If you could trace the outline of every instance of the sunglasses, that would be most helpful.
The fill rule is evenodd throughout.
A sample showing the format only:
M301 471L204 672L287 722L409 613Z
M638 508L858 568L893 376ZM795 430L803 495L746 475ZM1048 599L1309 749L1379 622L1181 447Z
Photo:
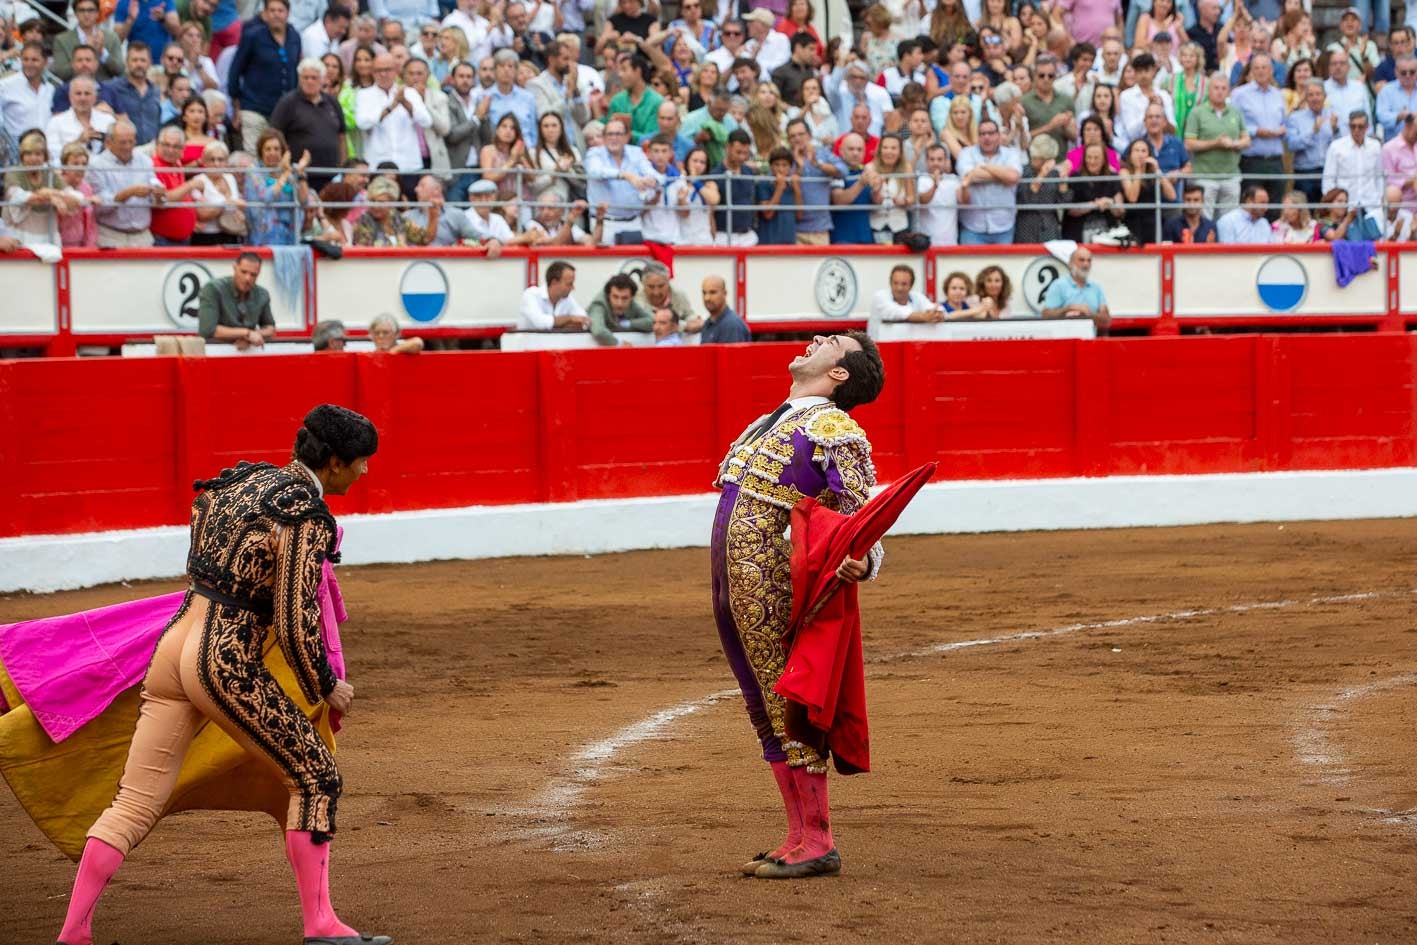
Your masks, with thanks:
M983 42L987 45L997 45L1002 44L1003 41L1001 37L995 36L988 36L983 39Z
M721 35L728 36L742 36L744 35L743 31L734 29L736 30L723 30Z
M1038 79L1051 79L1055 77L1055 73L1051 71L1046 72L1040 71L1034 76Z
M434 38L438 35L436 31L428 30L430 31L424 31L420 34L422 38Z

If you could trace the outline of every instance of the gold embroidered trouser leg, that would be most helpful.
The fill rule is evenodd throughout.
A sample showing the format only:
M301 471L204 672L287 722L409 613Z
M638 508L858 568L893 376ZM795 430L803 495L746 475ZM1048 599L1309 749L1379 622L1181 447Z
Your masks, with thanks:
M792 600L790 565L791 544L782 534L781 511L748 495L740 494L728 527L727 554L730 606L743 649L760 687L767 716L786 753L788 764L818 773L826 772L826 760L812 748L787 737L785 700L773 690L785 668L787 653L782 639L791 622Z

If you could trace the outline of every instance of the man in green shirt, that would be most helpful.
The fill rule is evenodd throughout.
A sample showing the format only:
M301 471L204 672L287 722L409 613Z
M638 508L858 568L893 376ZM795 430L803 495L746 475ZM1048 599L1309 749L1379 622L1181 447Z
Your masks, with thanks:
M659 133L657 112L664 98L648 86L648 82L653 73L651 65L647 59L637 54L628 56L621 60L618 70L623 86L622 90L611 99L608 108L608 115L628 114L631 121L631 141L638 145Z
M739 127L736 121L729 113L733 96L721 87L714 91L709 101L703 107L687 113L681 126L681 134L693 141L695 145L705 147L710 168L723 164L728 134Z
M237 258L232 276L213 279L204 285L199 292L199 335L209 341L232 342L239 351L252 346L261 346L275 335L275 325L268 291L256 284L261 268L261 258L253 252L244 252Z
M633 299L636 289L635 281L628 275L621 273L610 278L601 293L597 295L587 308L592 336L599 345L614 346L621 343L614 335L615 331L633 331L650 332L653 327L653 315Z
M1197 103L1186 118L1183 143L1192 155L1193 176L1202 189L1206 216L1214 220L1239 204L1241 186L1240 167L1241 152L1252 144L1242 113L1229 102L1230 84L1225 74L1218 72L1210 78L1206 103Z
M1020 103L1027 117L1032 135L1049 134L1058 142L1060 155L1066 151L1070 142L1077 137L1073 98L1063 93L1055 91L1054 83L1061 68L1059 61L1051 54L1045 53L1037 57L1034 68L1032 89L1020 98Z

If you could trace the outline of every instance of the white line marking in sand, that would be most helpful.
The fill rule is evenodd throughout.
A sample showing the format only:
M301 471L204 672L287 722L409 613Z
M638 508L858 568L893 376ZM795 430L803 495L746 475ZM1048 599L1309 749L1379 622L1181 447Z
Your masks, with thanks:
M621 728L608 737L585 744L568 759L567 772L546 784L522 811L544 825L523 831L523 835L550 841L554 847L564 844L574 834L567 815L579 805L590 786L604 779L614 769L616 756L644 742L668 738L668 731L675 722L740 694L737 689L726 689L663 709ZM1306 606L1352 603L1417 593L1417 589L1404 592L1364 592L1299 599L1254 602L1221 607L1192 609L1068 625L989 638L942 643L924 649L885 655L867 661L876 664L942 655L962 650L1062 636L1091 631L1194 620L1200 618Z

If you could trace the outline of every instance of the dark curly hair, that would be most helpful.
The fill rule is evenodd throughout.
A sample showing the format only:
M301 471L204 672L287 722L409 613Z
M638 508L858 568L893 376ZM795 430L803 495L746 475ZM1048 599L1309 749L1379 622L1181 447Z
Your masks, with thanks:
M333 456L337 456L344 462L349 463L360 457L372 456L378 449L378 433L372 422L360 414L346 408L330 404L322 404L311 410L305 417L301 428L297 431L294 448L294 457L313 471L323 468Z
M865 332L852 330L843 335L854 340L861 346L861 350L848 352L837 362L837 366L846 368L850 376L836 388L832 399L841 410L849 411L860 405L872 402L878 397L884 385L884 367L877 345Z

